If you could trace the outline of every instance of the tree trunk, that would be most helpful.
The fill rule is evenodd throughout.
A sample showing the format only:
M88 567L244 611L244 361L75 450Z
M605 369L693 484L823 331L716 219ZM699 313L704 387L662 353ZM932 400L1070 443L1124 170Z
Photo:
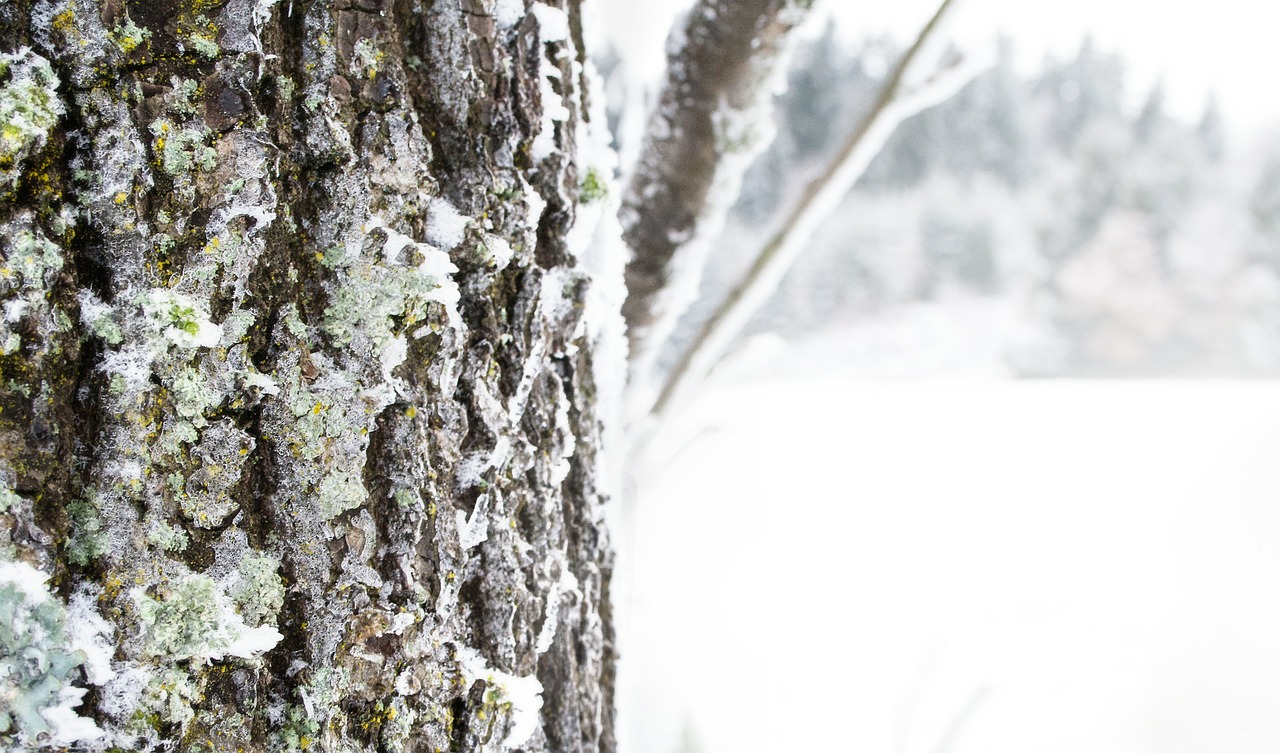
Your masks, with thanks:
M596 196L597 175L577 155L592 123L578 0L548 4L503 0L11 0L0 7L0 621L0 749L429 751L613 751L613 635L609 605L610 549L604 527L593 334L578 210Z

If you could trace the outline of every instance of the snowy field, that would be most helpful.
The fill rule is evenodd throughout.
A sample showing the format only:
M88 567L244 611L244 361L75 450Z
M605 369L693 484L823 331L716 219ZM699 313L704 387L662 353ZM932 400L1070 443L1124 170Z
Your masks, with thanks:
M722 385L689 412L682 436L663 445L668 454L637 488L632 541L623 541L623 620L624 739L627 753L721 753L849 751L880 753L1247 753L1280 750L1280 387L1265 383L1165 382L858 381L834 376L775 376L766 381Z

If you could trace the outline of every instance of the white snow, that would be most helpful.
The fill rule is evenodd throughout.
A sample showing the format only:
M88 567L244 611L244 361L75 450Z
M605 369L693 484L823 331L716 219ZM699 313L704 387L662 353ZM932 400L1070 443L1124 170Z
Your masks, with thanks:
M815 359L805 356L793 371L755 382L720 383L667 439L674 456L639 476L634 618L624 625L622 682L633 691L628 751L678 750L685 719L704 753L792 750L938 751L953 728L950 753L1165 753L1248 753L1280 747L1280 602L1280 485L1280 387L1270 382L1013 382L925 380L878 382L850 378L845 371L815 372ZM831 724L797 724L797 695L808 718L840 720Z
M380 360L382 367L384 380L392 381L392 371L406 360L408 347L407 338L402 335L397 335L385 346L380 354Z
M273 626L264 625L254 628L248 628L241 620L241 625L237 629L236 637L225 650L226 655L247 659L255 658L271 650L283 639L283 635Z
M438 241L453 241L451 248L461 241L467 224L470 220L458 213L451 204L441 199L433 199L428 213L429 225L427 233L432 242L420 243L410 237L391 228L381 217L372 217L363 225L363 232L368 233L382 228L387 238L383 251L384 262L391 265L403 265L407 261L403 256L404 249L413 246L423 258L416 271L434 279L438 287L430 293L429 298L444 305L448 321L456 327L461 321L457 306L460 299L460 291L453 276L458 270L446 252L432 244ZM412 334L416 339L430 331L420 327ZM386 360L393 361L397 354L394 350L383 354Z
M56 705L43 704L39 712L50 727L50 740L55 746L67 747L99 739L104 734L92 719L80 716L74 710L81 702L87 690L69 684L65 684L58 688ZM48 575L26 563L18 561L0 561L0 584L12 585L23 594L24 600L30 606L43 604L53 597L46 587ZM8 627L19 633L30 632L35 640L47 640L40 628L19 620ZM101 656L97 655L88 670L96 675L101 668ZM95 643L90 639L89 648L97 653ZM72 635L72 647L81 648L76 643ZM85 637L82 630L80 637Z
M16 561L0 561L0 584L10 584L23 594L27 602L33 605L41 604L49 599L50 595L45 585L49 576L43 572L24 562Z
M567 15L562 9L550 6L542 2L534 2L530 10L538 21L541 35L541 41L545 43L560 42L569 39L570 29Z
M245 386L257 388L267 395L278 395L281 390L273 378L267 375L256 372L243 372L242 379Z
M456 511L456 522L460 544L465 552L487 540L488 536L490 497L486 492L479 496L469 518L466 513L460 510Z
M50 727L50 741L57 747L71 747L79 743L90 742L102 738L105 734L92 719L80 716L73 709L81 703L87 690L67 685L58 690L58 705L42 709L40 713Z
M84 669L88 683L100 686L111 680L116 675L110 663L115 650L110 638L115 630L96 610L97 595L88 586L82 586L73 594L68 605L66 630L72 647L85 655Z
M160 329L164 338L181 348L215 347L222 337L222 327L210 321L209 314L189 296L166 289L157 288L142 297L143 310L152 321L153 325ZM181 316L190 316L180 322L174 322L175 312L181 312ZM189 326L194 326L195 332L187 331Z
M547 597L544 622L539 632L535 645L535 651L539 656L549 650L554 640L558 626L560 608L565 597L571 594L580 593L579 582L567 564L568 558L561 553L559 560L561 568L561 577L553 586Z
M393 616L386 632L398 635L402 634L404 630L417 622L419 618L416 612L403 611Z
M498 236L487 236L486 242L486 246L489 250L495 269L500 271L506 268L510 263L514 256L514 251L508 241Z
M491 668L480 654L473 648L462 646L457 649L456 655L464 678L468 686L480 678L501 691L505 700L511 704L512 725L502 745L507 749L517 748L527 742L539 726L539 712L543 704L541 683L535 675L520 677Z
M460 213L448 200L440 198L433 198L430 202L428 208L427 237L428 242L445 250L452 250L464 239L466 228L472 219Z
M510 28L514 26L522 20L525 14L524 4L523 0L497 0L494 10L494 16L499 25L505 28Z

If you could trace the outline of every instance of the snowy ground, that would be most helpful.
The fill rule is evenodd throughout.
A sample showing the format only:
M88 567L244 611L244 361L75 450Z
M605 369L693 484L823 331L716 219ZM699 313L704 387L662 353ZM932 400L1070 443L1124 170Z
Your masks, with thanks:
M633 592L624 609L624 729L627 753L829 751L868 753L1248 753L1280 749L1280 411L1280 385L1263 383L1165 382L858 381L840 375L810 376L775 372L768 380L722 385L689 412L685 438L668 440L669 458L640 482L623 576Z

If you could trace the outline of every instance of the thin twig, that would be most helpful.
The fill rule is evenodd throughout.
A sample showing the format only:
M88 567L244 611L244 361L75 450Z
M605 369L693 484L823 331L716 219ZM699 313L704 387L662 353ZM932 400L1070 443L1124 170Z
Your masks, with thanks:
M986 685L976 689L968 701L957 713L948 726L935 749L935 753L948 753L957 741L965 726L985 698L988 691Z
M761 249L750 269L707 321L668 376L650 412L659 424L679 398L713 368L720 356L781 279L816 230L850 190L902 121L952 96L987 66L985 61L975 62L972 57L955 61L918 86L907 91L907 83L924 50L957 0L943 0L879 91L876 101L824 172L811 182L783 225Z

